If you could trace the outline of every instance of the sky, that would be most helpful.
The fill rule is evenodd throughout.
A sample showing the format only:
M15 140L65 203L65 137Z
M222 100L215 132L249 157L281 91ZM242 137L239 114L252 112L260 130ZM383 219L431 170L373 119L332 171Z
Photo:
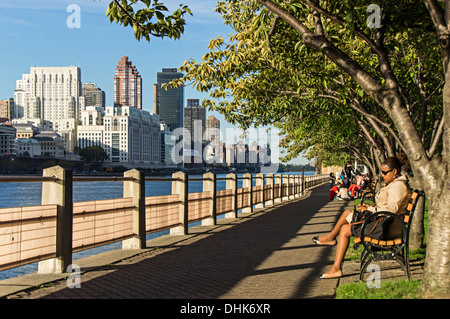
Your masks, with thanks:
M13 98L17 80L22 78L22 74L27 74L33 66L45 67L56 66L76 66L81 68L81 83L93 82L106 93L106 106L113 106L113 79L116 65L122 56L128 56L142 77L143 85L143 109L153 113L153 86L156 81L156 74L164 68L177 68L190 58L200 62L203 55L208 52L209 40L221 35L226 39L233 30L224 24L219 14L214 11L216 0L161 0L171 11L177 9L180 3L188 6L194 14L185 16L186 24L184 33L179 40L151 38L150 43L144 40L136 41L132 28L110 22L106 14L106 10L111 0L0 0L0 99ZM205 99L208 93L201 93L191 87L185 87L185 99ZM79 24L69 28L74 21L72 5L76 5L80 8ZM207 116L214 115L221 121L221 128L231 127L220 113L207 111ZM306 160L300 157L290 163L305 164Z

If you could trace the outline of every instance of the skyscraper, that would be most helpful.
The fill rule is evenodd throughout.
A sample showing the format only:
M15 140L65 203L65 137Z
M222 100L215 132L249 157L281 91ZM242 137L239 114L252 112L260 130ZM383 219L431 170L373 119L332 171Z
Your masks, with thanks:
M202 144L205 130L206 122L206 111L205 107L201 106L198 99L188 99L186 108L184 110L184 128L190 132L190 138L191 144L196 143Z
M84 83L82 87L82 95L85 99L85 106L95 106L100 107L104 109L105 107L105 92L99 88L97 86L95 83Z
M116 67L114 81L114 106L128 106L137 108L142 110L142 80L137 69L128 58L127 56L122 56Z
M209 141L220 141L221 136L220 135L220 120L216 118L217 117L210 115L212 116L208 116L206 123L206 140Z
M15 104L23 111L23 117L27 119L39 119L50 121L62 119L78 119L81 111L84 107L84 99L81 98L81 70L77 67L30 67L30 74L23 74L22 79L17 81L14 99Z
M175 88L168 88L167 90L160 87L164 83L168 83L174 79L183 77L183 73L177 72L176 68L169 69L163 68L162 71L157 73L157 84L155 84L154 112L160 116L160 120L166 124L171 131L183 127L184 118L183 113L184 89L183 87Z
M23 74L21 79L16 81L16 90L14 96L14 102L16 105L16 115L25 119L40 122L47 128L54 129L62 138L64 142L64 147L67 152L73 152L76 142L76 129L78 120L83 109L84 111L84 97L82 97L81 82L81 68L72 66L70 67L30 67L30 74Z

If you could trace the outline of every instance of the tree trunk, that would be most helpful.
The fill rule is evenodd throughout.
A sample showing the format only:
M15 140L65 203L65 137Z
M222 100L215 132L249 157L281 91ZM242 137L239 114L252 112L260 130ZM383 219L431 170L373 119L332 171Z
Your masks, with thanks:
M425 197L421 196L417 204L411 224L410 236L409 243L409 249L417 249L423 247L424 231L424 223L425 201ZM424 190L421 184L414 178L410 178L410 186L414 189Z
M442 159L436 159L436 172L429 172L435 174L437 180L442 182L434 185L432 178L428 179L428 184L432 193L427 190L428 200L428 214L429 218L427 240L427 250L424 274L422 282L422 297L427 298L450 298L450 209L449 205L450 201L450 179L449 175L450 155L450 72L448 67L446 67L446 81L443 93L443 113L445 126L443 136L443 146ZM450 10L450 0L446 8ZM442 170L438 169L442 167Z
M421 196L417 204L411 224L410 236L409 243L409 249L416 249L421 248L425 245L423 243L424 237L424 222L425 202L425 198Z
M423 298L450 298L450 227L450 210L448 204L450 201L450 182L447 178L444 189L439 198L432 198L428 197L428 206L429 222L427 240L427 249L425 266L421 289Z

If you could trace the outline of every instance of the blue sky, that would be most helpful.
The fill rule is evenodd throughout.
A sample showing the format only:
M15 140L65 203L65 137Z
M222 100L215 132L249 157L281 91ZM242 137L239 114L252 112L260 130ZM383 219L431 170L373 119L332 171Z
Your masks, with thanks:
M128 56L138 70L143 80L143 108L149 112L153 111L153 85L156 81L156 74L163 68L177 68L190 58L200 61L202 56L208 51L208 42L221 34L225 39L232 30L226 26L218 13L213 12L216 0L161 0L170 10L178 8L179 3L187 4L193 12L193 16L186 16L187 25L180 40L151 38L150 43L144 40L136 41L131 27L126 28L115 23L110 23L105 13L111 0L0 0L0 99L12 98L17 80L33 66L77 66L81 68L82 83L95 82L106 94L106 105L113 105L113 84L114 70L121 56ZM66 22L72 11L67 12L67 7L72 4L80 6L80 28L69 28ZM185 87L185 99L192 98L201 100L208 96L190 87ZM225 121L222 115L214 112L207 112L221 119L221 127L231 127ZM306 163L306 161L298 159L295 163Z

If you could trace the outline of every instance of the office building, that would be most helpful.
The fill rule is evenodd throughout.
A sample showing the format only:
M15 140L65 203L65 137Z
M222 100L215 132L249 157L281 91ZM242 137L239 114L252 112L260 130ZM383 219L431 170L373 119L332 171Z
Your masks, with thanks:
M39 129L37 126L30 122L22 123L14 123L13 121L13 126L16 130L16 138L19 139L31 139L33 138L35 134L39 133Z
M77 67L30 67L30 74L26 74L22 75L22 79L16 81L16 90L14 98L14 103L22 110L24 119L34 119L39 118L45 120L51 121L59 119L78 118L81 111L84 107L84 100L81 95L81 70Z
M157 73L157 82L154 87L154 113L158 114L162 122L166 123L170 131L173 131L178 128L182 128L184 123L183 109L184 95L184 87L162 89L162 84L171 82L172 80L183 77L182 73L178 72L176 68L163 68L162 71Z
M114 106L127 106L142 109L142 79L137 69L128 58L127 56L122 56L116 67L114 79Z
M206 137L206 141L211 141L209 142L215 141L219 141L221 140L220 133L220 120L219 120L214 116L208 116L207 120L206 121L206 131L205 133Z
M104 142L104 131L103 120L104 112L103 108L99 107L91 106L87 106L85 110L81 114L81 125L78 126L77 139L77 144L79 149L95 146L105 147Z
M45 128L52 129L61 134L64 142L64 150L67 152L73 152L76 142L76 131L79 117L81 112L84 108L84 97L82 97L81 82L81 72L80 68L71 66L72 67L30 67L30 74L23 74L21 79L16 81L16 90L14 96L14 102L16 106L16 116L36 123L37 122L45 123Z
M40 156L42 155L40 143L35 139L31 138L16 138L15 143L15 154L18 156L27 156L31 157Z
M14 145L16 133L16 129L13 127L9 125L0 124L0 154L2 154L9 155L14 153Z
M125 106L123 107L106 107L104 111L97 107L87 107L82 114L82 123L78 129L78 144L80 148L88 147L96 145L101 146L107 154L109 162L147 166L151 165L156 166L161 163L161 138L159 117L146 111L131 107Z
M15 106L14 99L12 98L10 99L0 100L0 118L6 118L10 120L12 120L14 117Z
M206 111L205 107L199 105L199 99L188 99L186 108L184 110L184 128L187 129L190 134L190 139L191 147L194 148L194 144L198 144L202 145L205 131L206 127Z
M61 136L57 133L53 131L43 131L35 136L34 139L38 141L41 151L41 155L44 156L59 158L64 158L65 154L64 153L64 142Z
M89 106L95 106L100 107L104 109L105 107L105 100L106 102L105 92L99 88L97 86L95 83L84 83L82 87L82 95L84 98L84 102L86 107Z

